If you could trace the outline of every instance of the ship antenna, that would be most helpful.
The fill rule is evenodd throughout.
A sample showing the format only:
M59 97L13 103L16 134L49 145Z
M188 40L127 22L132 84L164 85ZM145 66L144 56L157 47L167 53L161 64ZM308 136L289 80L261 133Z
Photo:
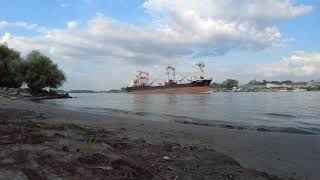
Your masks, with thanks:
M169 75L169 66L166 66L166 71L167 77L167 81L168 83L170 78Z
M200 71L201 75L200 73L200 79L204 79L204 70L205 64L201 62L201 63L196 64L198 67L199 65Z
M139 85L145 85L149 84L149 73L144 71L139 70L138 73L139 73L138 77L138 81Z
M170 82L168 81L172 80L175 81L175 67L171 66L166 66L167 81ZM171 74L172 76L174 78L171 79L170 76ZM170 72L171 70L171 73Z

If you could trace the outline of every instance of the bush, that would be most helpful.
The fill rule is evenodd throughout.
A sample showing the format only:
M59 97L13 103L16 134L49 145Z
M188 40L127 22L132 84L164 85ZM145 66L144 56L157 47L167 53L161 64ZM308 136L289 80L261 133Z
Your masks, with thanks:
M237 80L232 79L228 79L226 80L222 83L222 87L229 89L232 89L234 87L238 87L239 83Z
M24 66L19 52L18 52L13 49L7 48L9 47L5 44L0 44L0 86L5 87L13 88L17 88L21 86L24 80L23 74L24 68Z
M31 51L33 52L29 53L26 59L25 64L25 81L30 89L32 94L38 94L42 89L47 87L52 88L57 88L61 86L66 80L66 78L63 72L59 69L57 65L52 62L50 58L42 54L38 51Z

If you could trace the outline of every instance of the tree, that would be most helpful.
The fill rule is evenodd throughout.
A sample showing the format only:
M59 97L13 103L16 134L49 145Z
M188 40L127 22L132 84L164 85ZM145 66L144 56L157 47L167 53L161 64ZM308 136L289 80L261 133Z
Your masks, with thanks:
M213 88L221 88L222 84L221 84L214 82L212 83L211 83L210 87Z
M23 82L24 77L23 76L23 72L24 68L22 60L20 56L20 53L14 50L15 49L11 49L6 45L8 44L0 44L0 86L8 87L13 88L17 88L21 86Z
M285 80L285 81L280 82L284 84L290 84L288 85L293 84L293 81L289 80Z
M265 80L262 81L263 85L265 85L269 83L269 81Z
M237 80L232 79L228 79L226 80L222 83L222 87L229 89L232 89L234 87L238 87L239 83Z
M43 89L47 87L52 88L57 88L61 86L66 80L66 78L63 72L58 68L57 64L54 64L50 58L42 54L38 51L33 51L27 55L26 61L25 80L25 81L30 89L32 94L37 94Z
M251 80L251 82L250 80L248 84L251 85L265 85L269 82L266 80L259 81L255 80Z
M252 85L261 85L263 83L261 82L256 80L252 80L247 84Z

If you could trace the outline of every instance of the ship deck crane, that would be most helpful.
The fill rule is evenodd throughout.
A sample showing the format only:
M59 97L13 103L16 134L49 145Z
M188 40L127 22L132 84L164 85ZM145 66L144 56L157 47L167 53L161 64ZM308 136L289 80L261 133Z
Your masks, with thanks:
M134 80L133 84L136 86L142 86L140 85L146 86L144 85L149 85L149 73L147 72L141 71L137 71L138 73L139 74L135 77L138 79Z
M205 78L204 74L204 70L205 64L203 63L198 63L195 65L199 66L200 70L200 79L204 79Z
M171 81L175 81L175 67L171 66L166 66L167 81L167 82Z

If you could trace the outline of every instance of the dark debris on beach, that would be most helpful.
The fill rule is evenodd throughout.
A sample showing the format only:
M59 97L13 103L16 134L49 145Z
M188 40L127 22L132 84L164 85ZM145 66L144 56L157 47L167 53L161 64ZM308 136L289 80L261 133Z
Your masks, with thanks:
M288 178L279 178L266 173L248 169L241 167L240 164L228 156L205 147L199 147L180 144L164 141L158 144L153 144L149 143L144 139L134 139L127 137L125 129L115 130L96 128L81 127L77 125L69 124L57 124L46 122L46 118L38 119L33 111L0 108L0 179L28 179L33 180L66 179L71 180L88 179L92 180L107 179L121 180L124 179L132 180L151 179L175 179L190 180L199 179L222 180L279 180Z

